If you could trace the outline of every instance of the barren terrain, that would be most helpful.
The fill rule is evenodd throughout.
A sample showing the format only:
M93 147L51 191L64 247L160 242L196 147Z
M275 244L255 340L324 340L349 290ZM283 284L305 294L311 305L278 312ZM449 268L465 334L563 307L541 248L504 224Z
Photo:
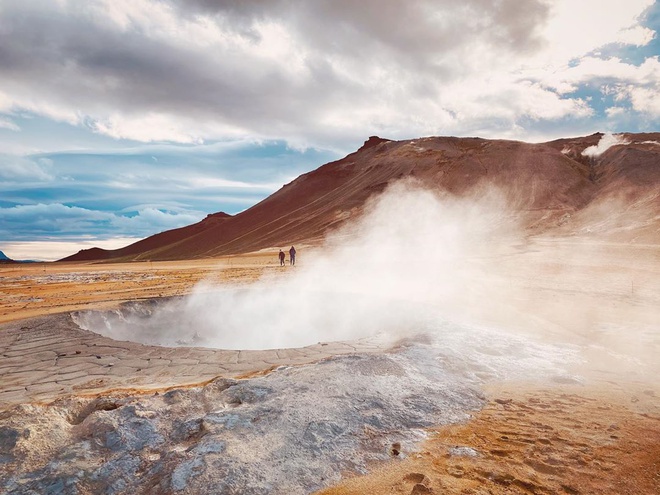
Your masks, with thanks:
M398 142L372 137L357 152L302 176L252 208L234 216L217 213L196 224L155 235L116 251L85 250L60 263L1 264L0 274L0 491L11 493L97 493L384 494L462 493L467 494L660 494L660 272L659 133L573 138L538 144L466 138L426 138ZM276 245L298 247L297 265L279 266Z
M362 493L558 493L658 493L660 489L660 413L659 354L660 260L657 246L614 243L573 238L542 238L478 261L497 268L469 296L471 312L454 314L472 324L505 329L513 335L533 336L537 345L568 352L564 370L553 372L552 355L528 368L520 361L520 371L502 372L501 359L522 359L526 351L488 344L489 337L479 337L476 356L440 353L453 370L465 365L470 384L484 390L486 403L457 424L412 426L413 437L401 430L373 429L370 447L350 462L331 457L299 473L302 485L282 483L271 486L273 493L302 493L344 480L321 491L325 494ZM113 485L114 493L123 493L134 473L120 461L97 468L94 480L53 473L35 449L76 457L66 440L40 440L46 424L36 427L31 417L79 413L80 408L93 408L66 426L74 437L115 412L101 409L129 411L128 404L147 404L152 393L182 390L182 404L188 404L185 394L207 394L219 376L238 378L256 389L287 377L281 372L260 386L274 369L317 362L342 354L384 353L388 360L417 355L419 344L392 344L366 340L351 345L322 343L294 351L218 351L190 348L167 349L113 341L73 327L65 314L46 321L41 316L84 309L108 309L127 301L189 294L198 281L248 284L264 274L289 276L313 261L313 251L295 267L279 267L275 250L255 254L195 261L112 264L35 264L2 266L0 316L5 323L0 330L2 393L2 447L4 478L14 472L8 493L21 493L28 487L52 490L58 480L77 487L77 493L96 493L105 475L125 482ZM190 456L199 450L211 460L231 444L209 444L216 434L211 431L186 440L187 455L167 479L150 469L143 474L149 493L195 493L217 482ZM328 423L330 430L317 430L313 443L285 455L294 457L324 444L324 453L335 452L331 437L346 438L341 421ZM263 479L232 464L236 477L231 488L249 494L264 489ZM158 452L156 444L142 447L144 466L176 466L177 459ZM17 413L30 435L24 438L16 427ZM143 414L161 416L161 406L153 404ZM301 383L317 368L303 368L297 380ZM479 291L493 285L490 301L481 299ZM375 376L391 375L394 364L389 364ZM396 413L397 405L389 404L382 414ZM256 411L252 420L271 421ZM33 473L33 478L17 477L15 472ZM126 416L127 425L144 420ZM254 487L240 489L240 479ZM337 361L338 371L351 362Z
M0 323L42 315L89 308L111 307L123 301L175 296L188 293L194 285L204 278L220 282L229 280L233 282L250 281L259 277L264 270L275 270L272 253L256 254L187 261L119 263L111 264L89 263L21 263L0 265L1 286L3 295L0 311Z

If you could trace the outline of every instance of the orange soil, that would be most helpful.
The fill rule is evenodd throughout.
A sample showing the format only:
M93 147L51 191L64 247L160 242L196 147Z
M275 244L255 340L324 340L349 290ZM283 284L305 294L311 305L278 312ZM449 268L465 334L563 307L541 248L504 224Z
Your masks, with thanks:
M409 494L433 493L438 494L575 494L648 495L660 493L660 419L655 391L647 390L634 395L574 388L570 390L526 390L501 390L493 394L494 398L470 422L435 430L417 452L374 469L372 473L362 477L350 478L338 485L321 491L318 495ZM457 455L451 451L457 447L468 447L478 452L478 456ZM630 406L645 400L645 407L651 407L655 398L655 413L642 412L644 408Z
M204 280L217 281L249 282L258 278L268 270L282 270L277 259L277 251L201 260L167 262L98 263L41 263L0 265L0 323L44 315L84 309L114 307L123 301L182 295L189 293L197 283Z

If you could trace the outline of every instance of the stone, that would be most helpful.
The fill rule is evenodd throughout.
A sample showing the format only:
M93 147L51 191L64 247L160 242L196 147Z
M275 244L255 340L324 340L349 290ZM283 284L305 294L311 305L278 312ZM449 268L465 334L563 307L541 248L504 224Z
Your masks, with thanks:
M13 428L7 427L0 427L0 453L9 454L17 444L18 440L22 435L19 431Z
M419 483L415 485L410 493L410 495L415 495L432 494L434 491L430 488L420 483Z
M171 477L171 482L170 484L173 491L181 491L188 487L190 480L202 470L203 462L201 458L198 457L181 463L173 470Z
M428 477L422 473L410 473L406 475L405 474L404 479L405 481L410 482L417 484L429 485L430 481Z

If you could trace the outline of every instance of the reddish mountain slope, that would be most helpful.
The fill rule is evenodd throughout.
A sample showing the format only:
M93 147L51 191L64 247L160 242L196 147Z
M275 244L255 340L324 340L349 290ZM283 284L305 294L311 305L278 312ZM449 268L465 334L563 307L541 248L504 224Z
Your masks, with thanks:
M576 212L570 222L555 231L559 234L587 233L602 236L614 241L633 241L639 243L660 244L660 133L647 133L643 134L626 134L622 136L626 143L610 147L599 156L589 159L580 154L584 143L580 140L563 140L552 143L559 147L569 156L590 166L590 178L597 187L597 194L586 207Z
M255 206L235 216L220 213L209 216L197 224L158 234L121 249L108 251L98 249L84 250L63 261L103 259L124 260L163 260L207 257L251 251L294 243L320 241L326 232L360 213L367 198L385 189L388 184L403 177L414 177L426 185L458 195L464 195L484 185L494 185L503 192L514 209L520 213L531 233L554 228L583 211L601 197L615 193L632 205L643 197L646 206L652 206L660 188L660 144L660 133L625 135L630 144L612 146L598 157L590 158L581 155L585 148L599 144L601 134L540 144L473 138L436 137L393 142L373 136L356 152L301 176Z

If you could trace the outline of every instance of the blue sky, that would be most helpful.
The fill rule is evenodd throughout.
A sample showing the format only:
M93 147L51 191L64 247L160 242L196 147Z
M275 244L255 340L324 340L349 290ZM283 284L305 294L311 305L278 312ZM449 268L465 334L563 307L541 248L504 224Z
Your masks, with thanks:
M196 222L216 211L236 213L246 209L302 173L356 150L371 134L399 140L431 135L475 136L540 141L597 132L660 131L660 4L647 0L497 0L404 0L227 2L220 0L0 0L0 249L14 259L56 259L90 246L118 247L152 234Z

